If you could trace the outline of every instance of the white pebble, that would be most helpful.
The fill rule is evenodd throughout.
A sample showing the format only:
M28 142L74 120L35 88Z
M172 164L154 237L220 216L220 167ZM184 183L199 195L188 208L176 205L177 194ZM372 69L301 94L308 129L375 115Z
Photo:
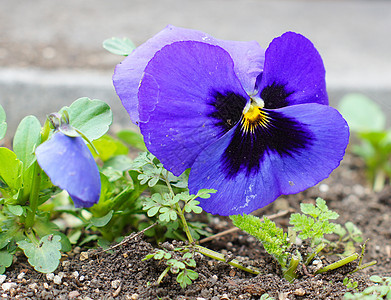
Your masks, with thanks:
M79 276L79 272L78 271L74 271L72 274L73 277L77 279Z
M111 284L112 288L116 289L120 286L121 280L115 280L111 282Z
M49 289L49 287L48 283L44 282L43 285L45 289Z
M60 285L62 281L62 277L58 275L55 275L53 281L55 284Z
M79 281L84 281L85 280L85 276L83 275L81 275L79 279Z
M0 284L1 284L5 281L7 276L5 275L0 275Z
M329 191L329 186L326 184L320 184L319 187L319 191L325 193Z
M55 275L53 273L49 273L45 275L47 276L46 277L48 281L53 281Z
M21 272L17 277L18 280L24 279L22 278L25 276L25 272Z
M2 286L3 291L8 291L12 288L16 288L17 284L13 282L6 282L8 283L3 283Z

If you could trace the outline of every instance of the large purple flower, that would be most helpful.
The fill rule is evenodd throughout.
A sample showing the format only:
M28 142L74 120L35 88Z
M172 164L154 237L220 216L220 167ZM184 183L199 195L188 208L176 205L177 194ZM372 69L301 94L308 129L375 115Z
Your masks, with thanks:
M75 207L90 207L99 201L101 186L99 171L92 155L81 136L71 137L66 135L59 131L53 134L51 139L38 146L35 152L38 162L40 166L50 178L53 184L67 191L74 203Z
M200 199L202 208L208 212L227 215L251 212L272 202L281 194L296 193L314 185L325 178L339 165L348 142L349 132L347 124L338 112L329 106L325 83L325 71L321 57L310 41L301 35L289 32L273 40L265 52L256 42L238 42L217 40L201 32L169 26L137 49L117 67L113 79L116 90L133 121L139 125L148 149L161 160L164 166L177 176L190 166L189 189L193 193L202 188L212 188L218 191L208 199Z

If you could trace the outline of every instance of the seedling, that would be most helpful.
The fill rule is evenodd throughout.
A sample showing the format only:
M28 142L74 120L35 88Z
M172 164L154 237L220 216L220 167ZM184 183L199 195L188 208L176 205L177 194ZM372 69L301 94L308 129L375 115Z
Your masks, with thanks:
M324 235L334 233L337 225L328 221L338 219L338 214L328 209L326 202L319 197L316 201L316 207L312 204L301 204L301 208L302 214L293 214L290 219L290 224L294 226L289 228L289 235L283 232L283 229L277 227L275 223L265 217L264 221L255 216L249 215L242 215L230 216L236 226L257 238L262 244L267 252L273 256L279 264L282 270L284 278L292 282L297 276L298 267L303 265L308 266L323 249L328 241L324 237ZM358 259L360 256L356 252L332 264L316 269L314 274L326 272L340 267ZM294 247L297 238L307 241L309 246L304 254ZM359 264L361 267L362 253Z

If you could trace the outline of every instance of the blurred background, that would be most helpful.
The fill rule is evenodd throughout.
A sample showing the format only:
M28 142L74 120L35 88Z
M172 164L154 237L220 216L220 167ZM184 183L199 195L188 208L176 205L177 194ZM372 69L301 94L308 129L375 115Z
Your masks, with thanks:
M9 130L7 135L12 137L20 120L28 114L34 114L43 122L46 115L72 103L76 99L84 96L106 101L113 109L115 126L132 127L131 123L114 90L111 79L114 68L123 58L109 53L102 48L102 41L112 37L129 37L137 46L164 28L168 24L201 30L219 39L240 40L257 40L265 49L272 39L287 31L296 31L309 38L321 54L326 68L328 89L331 105L336 106L339 99L348 92L361 92L381 104L387 114L391 115L391 1L368 0L357 1L337 0L333 1L319 0L306 1L292 0L281 1L247 0L127 0L65 0L36 0L32 1L12 0L0 0L0 102L6 111Z

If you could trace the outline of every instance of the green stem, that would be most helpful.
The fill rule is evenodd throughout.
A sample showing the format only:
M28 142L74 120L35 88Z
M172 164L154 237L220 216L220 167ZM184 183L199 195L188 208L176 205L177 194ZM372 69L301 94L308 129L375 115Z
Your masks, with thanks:
M283 275L286 280L290 282L292 282L297 276L296 272L299 264L301 260L301 256L299 252L298 255L292 255L289 265L287 269L283 271Z
M323 242L322 243L318 245L312 253L310 253L310 254L307 258L305 262L306 267L314 258L318 253L324 249L325 245Z
M383 170L378 170L376 173L373 185L373 189L376 193L377 192L381 191L384 187L386 174L385 173Z
M377 261L371 261L371 262L361 265L360 265L354 270L349 274L351 274L364 269L366 268L374 265L377 264Z
M170 269L170 266L168 266L161 274L158 279L157 281L157 285L159 285L163 279Z
M37 162L35 160L32 182L32 187L31 192L29 196L29 204L30 208L27 212L25 223L25 227L27 230L29 229L34 225L36 213L38 206L38 198L40 189L41 179L41 174L42 170L39 166Z
M315 274L318 274L326 272L332 270L336 269L345 265L359 258L359 254L355 253L343 259L342 259L316 271Z
M190 232L187 222L185 218L184 213L182 209L179 204L180 203L176 203L175 209L180 218L181 222L183 226L183 230L184 230L188 240L190 244L194 243L194 240ZM166 175L164 176L163 176L172 198L174 198L175 194L169 182L168 177L168 171L166 171Z
M260 273L260 270L256 268L251 266L247 267L241 264L238 260L234 259L228 262L227 262L226 257L222 254L204 247L199 245L194 245L194 249L198 252L204 255L217 260L224 262L228 263L230 265L242 270L256 275Z

